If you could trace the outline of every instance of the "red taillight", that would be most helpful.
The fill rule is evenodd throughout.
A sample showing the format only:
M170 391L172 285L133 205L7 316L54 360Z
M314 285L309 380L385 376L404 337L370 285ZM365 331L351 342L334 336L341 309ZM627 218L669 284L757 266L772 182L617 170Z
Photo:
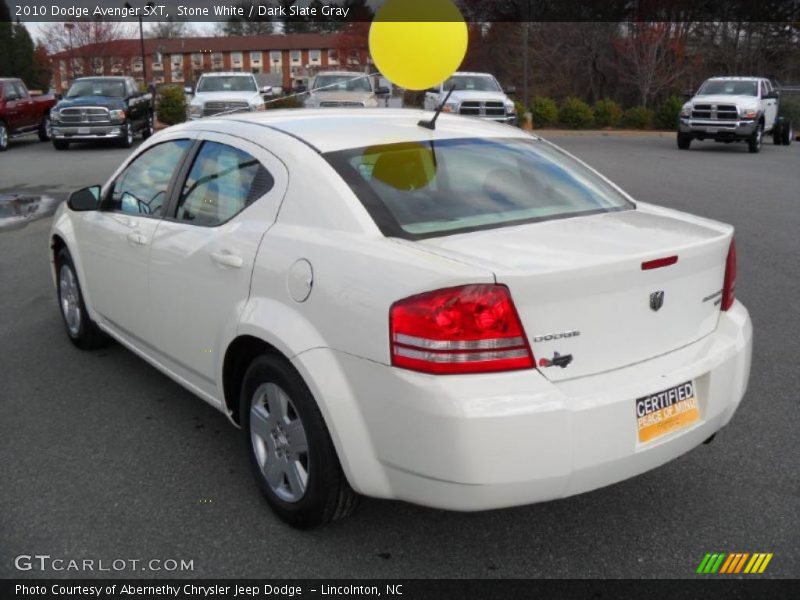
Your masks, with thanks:
M507 288L501 285L477 284L432 291L398 301L390 308L390 345L392 365L414 370L438 374L489 372L533 368L535 363L522 326Z
M721 305L721 310L726 311L733 305L735 298L735 287L737 272L737 262L735 242L736 241L732 240L729 249L726 262L725 273Z
M672 265L678 263L678 258L677 254L672 256L666 257L652 260L641 263L641 270L650 270L664 267Z

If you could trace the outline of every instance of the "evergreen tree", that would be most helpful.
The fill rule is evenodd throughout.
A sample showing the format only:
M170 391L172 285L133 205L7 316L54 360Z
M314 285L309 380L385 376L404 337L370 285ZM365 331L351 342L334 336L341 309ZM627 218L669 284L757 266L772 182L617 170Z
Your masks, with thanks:
M23 25L19 20L13 25L12 34L11 73L25 82L27 86L33 88L34 74L34 43L24 24Z
M13 35L11 17L10 12L4 0L0 0L0 77L14 75L12 68L13 66L11 60L13 48Z

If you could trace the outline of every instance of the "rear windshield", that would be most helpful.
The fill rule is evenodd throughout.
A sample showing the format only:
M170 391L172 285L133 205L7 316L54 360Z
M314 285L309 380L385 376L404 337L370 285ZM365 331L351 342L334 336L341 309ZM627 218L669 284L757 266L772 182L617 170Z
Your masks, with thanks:
M622 194L584 166L548 143L534 138L506 138L484 139L471 138L424 142L406 142L333 152L323 155L350 186L368 211L384 235L409 239L418 239L566 217L627 209L634 207Z

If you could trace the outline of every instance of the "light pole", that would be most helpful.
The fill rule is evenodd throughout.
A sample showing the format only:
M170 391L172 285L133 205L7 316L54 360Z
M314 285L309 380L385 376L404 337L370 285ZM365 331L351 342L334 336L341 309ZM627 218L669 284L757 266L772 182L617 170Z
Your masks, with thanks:
M71 81L74 79L74 49L72 37L72 31L76 25L72 22L68 22L63 25L68 32L69 42L69 59L68 80Z
M144 39L143 32L143 18L140 10L138 18L139 22L140 44L141 56L142 60L143 78L145 86L148 86ZM149 1L144 5L148 8L153 8L155 4L151 1ZM132 6L129 2L125 2L124 5L128 10L133 10Z

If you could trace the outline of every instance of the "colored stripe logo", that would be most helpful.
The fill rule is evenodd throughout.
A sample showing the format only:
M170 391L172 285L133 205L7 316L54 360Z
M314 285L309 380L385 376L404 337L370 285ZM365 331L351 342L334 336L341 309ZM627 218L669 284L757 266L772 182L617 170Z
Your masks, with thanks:
M765 572L767 566L773 557L773 553L706 553L695 573L702 574L737 574L741 573L748 574L760 574Z

